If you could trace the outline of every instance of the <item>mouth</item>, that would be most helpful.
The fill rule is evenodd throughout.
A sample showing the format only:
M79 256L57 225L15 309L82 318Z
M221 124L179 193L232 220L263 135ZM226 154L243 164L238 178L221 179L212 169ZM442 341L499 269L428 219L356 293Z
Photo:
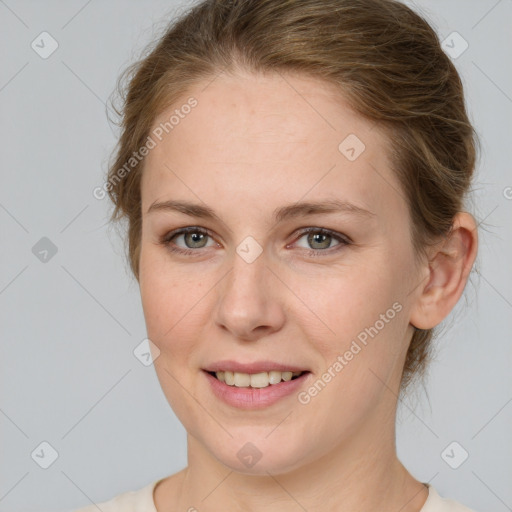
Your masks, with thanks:
M202 368L202 372L208 382L211 392L224 403L237 409L252 410L262 409L288 399L309 383L313 375L311 371L306 369L303 365L299 365L288 362L265 360L246 362L226 359L212 363Z
M310 373L309 371L280 371L274 370L266 372L250 373L234 372L225 370L223 371L210 371L204 370L210 375L226 385L239 388L256 388L261 389L280 384L282 382L288 382L299 378L305 374Z

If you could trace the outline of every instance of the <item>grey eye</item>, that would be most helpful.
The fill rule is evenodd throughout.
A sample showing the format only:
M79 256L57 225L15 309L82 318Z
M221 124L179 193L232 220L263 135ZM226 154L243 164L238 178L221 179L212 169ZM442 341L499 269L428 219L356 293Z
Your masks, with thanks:
M324 233L319 230L312 231L305 233L301 236L299 240L306 238L307 246L298 245L307 249L319 250L328 249L332 247L332 242L337 240L332 234ZM338 243L333 245L339 244L341 242L336 242Z

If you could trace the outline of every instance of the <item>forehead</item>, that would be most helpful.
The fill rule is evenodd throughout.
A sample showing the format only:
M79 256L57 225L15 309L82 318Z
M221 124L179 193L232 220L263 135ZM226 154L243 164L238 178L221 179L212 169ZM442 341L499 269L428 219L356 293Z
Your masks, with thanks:
M191 191L205 201L226 194L234 198L243 191L248 202L252 196L255 204L271 204L273 196L286 196L291 201L298 200L307 194L309 199L339 190L342 195L352 195L360 204L373 205L385 201L382 178L391 182L395 179L390 170L387 159L387 140L375 124L353 111L335 86L310 77L285 74L242 74L233 75L223 74L195 85L178 101L156 119L152 129L161 125L192 96L198 104L173 127L147 156L142 183L143 208L166 195L191 197Z

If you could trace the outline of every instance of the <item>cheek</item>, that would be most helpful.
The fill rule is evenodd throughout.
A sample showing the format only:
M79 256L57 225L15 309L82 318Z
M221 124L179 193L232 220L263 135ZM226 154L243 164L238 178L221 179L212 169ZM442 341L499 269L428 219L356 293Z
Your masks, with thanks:
M198 278L197 274L185 272L183 266L171 264L162 248L142 247L139 280L141 297L148 337L159 349L164 357L161 362L165 361L166 367L177 366L185 368L202 337L199 331L204 326L208 316L205 307L206 301L202 301L211 285L205 280Z
M377 375L389 375L405 349L403 342L405 329L407 325L400 284L388 263L379 265L377 260L372 264L360 268L355 266L331 273L323 279L320 275L311 280L297 279L295 289L307 307L302 313L296 309L297 315L308 340L314 350L322 356L324 366L339 375L343 374L351 381L366 381L372 369ZM332 368L339 356L343 357L343 369L337 364L338 371ZM337 379L340 385L343 379Z
M183 294L185 287L183 276L178 276L167 263L167 266L161 255L161 250L143 244L141 252L140 263L139 281L142 304L149 337L158 346L162 344L162 340L166 338L172 331L185 306L184 302L188 300L188 294ZM184 300L178 301L180 295Z
M205 424L204 411L190 397L196 395L197 375L197 363L194 368L194 355L200 351L199 343L202 337L198 329L205 324L202 314L200 299L209 287L192 275L188 276L177 266L172 266L162 255L163 251L149 247L142 250L139 279L142 302L148 337L159 349L159 355L154 362L155 371L167 401L188 432L201 439L201 427Z
M393 274L385 273L376 265L372 271L353 267L337 279L326 279L321 290L305 283L298 296L304 297L304 301L321 320L308 313L311 323L307 324L301 320L307 338L312 347L321 357L323 365L315 379L299 398L305 412L315 410L315 418L311 418L317 428L326 430L327 443L342 432L344 436L358 425L360 420L375 410L386 389L382 383L399 377L401 356L405 348L402 342L403 337L405 309L400 301Z
M379 319L379 315L389 309L399 297L398 290L388 268L387 273L370 264L359 268L355 266L332 271L323 275L319 274L310 278L296 277L295 283L291 286L302 300L308 312L309 317L314 318L334 338L343 339L355 335L360 330Z

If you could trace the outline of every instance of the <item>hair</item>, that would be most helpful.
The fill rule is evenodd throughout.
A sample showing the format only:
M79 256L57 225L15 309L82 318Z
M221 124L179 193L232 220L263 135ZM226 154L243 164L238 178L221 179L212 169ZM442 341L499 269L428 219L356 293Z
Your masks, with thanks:
M117 84L123 106L115 109L120 118L121 134L108 171L108 193L114 205L111 221L127 220L127 251L131 269L137 281L141 238L141 179L145 159L138 160L126 174L120 172L133 155L145 144L156 117L185 95L192 85L212 79L221 71L234 72L241 69L256 73L286 72L316 78L335 85L342 96L356 112L380 126L387 135L390 160L409 208L411 220L411 237L416 256L425 256L428 245L450 234L455 214L462 210L474 170L478 137L467 116L461 79L453 63L443 50L435 31L422 17L404 4L394 0L204 0L188 9L167 27L165 33L148 47L145 56L125 70ZM434 331L415 329L411 339L402 373L401 390L406 388L414 375L424 375Z

